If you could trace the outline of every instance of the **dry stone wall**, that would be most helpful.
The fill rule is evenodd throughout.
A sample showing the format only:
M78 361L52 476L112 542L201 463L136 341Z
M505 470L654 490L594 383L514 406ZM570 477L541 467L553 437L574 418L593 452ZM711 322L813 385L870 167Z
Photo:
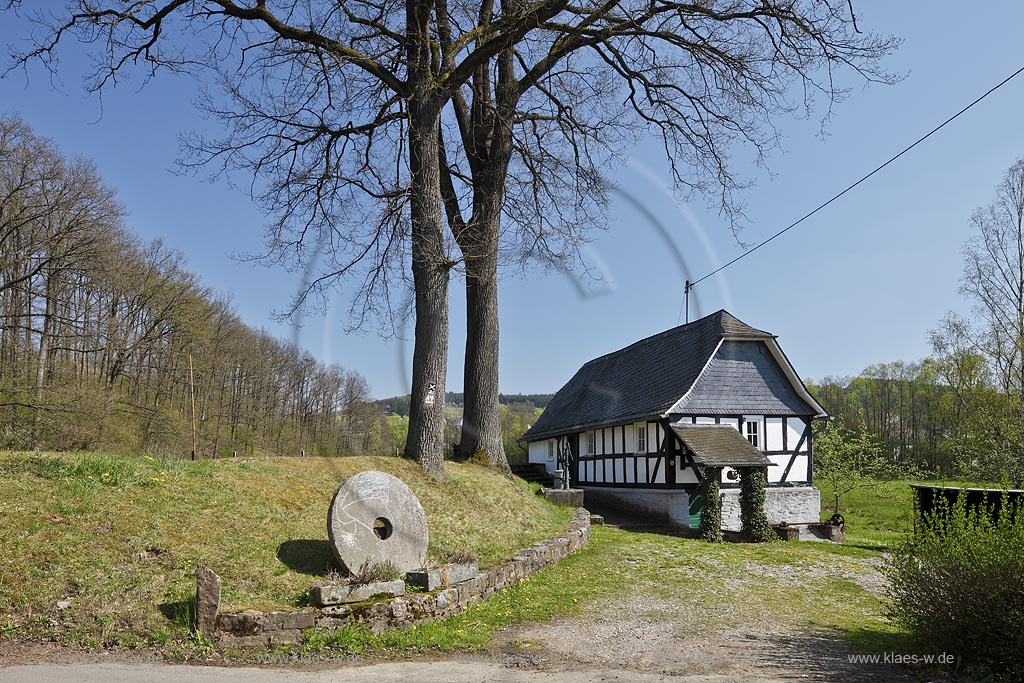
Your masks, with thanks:
M590 536L590 516L588 510L577 508L565 533L522 550L509 561L454 584L432 592L410 593L386 600L349 605L338 605L287 612L260 612L251 610L239 613L218 614L214 638L224 645L255 646L299 641L304 631L311 628L334 629L356 624L364 625L374 632L389 628L410 628L414 625L451 616L469 606L515 584L547 566L557 563L586 544Z

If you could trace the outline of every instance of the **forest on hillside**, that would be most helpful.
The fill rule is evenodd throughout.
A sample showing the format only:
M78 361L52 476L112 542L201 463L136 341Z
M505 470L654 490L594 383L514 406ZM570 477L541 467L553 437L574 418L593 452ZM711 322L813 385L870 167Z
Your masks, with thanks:
M967 408L941 376L940 362L933 357L917 362L896 362L871 365L855 377L826 377L818 381L808 380L806 386L834 420L834 425L856 435L865 435L875 444L899 472L945 475L970 474L973 466L964 449L971 441L971 431Z
M0 121L0 448L94 449L186 455L194 450L202 457L269 452L280 454L349 454L392 451L394 434L378 409L370 401L368 382L355 371L319 362L300 348L241 322L228 300L208 290L187 270L183 256L157 242L144 243L125 227L125 210L89 160L68 158L50 141L37 136L25 122L9 115Z

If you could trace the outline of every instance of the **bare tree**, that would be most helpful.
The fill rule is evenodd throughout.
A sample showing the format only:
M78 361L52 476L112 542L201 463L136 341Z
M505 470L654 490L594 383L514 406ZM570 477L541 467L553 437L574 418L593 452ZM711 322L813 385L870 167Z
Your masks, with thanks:
M571 257L577 237L603 202L598 168L635 129L651 127L661 135L677 181L694 189L716 188L730 210L735 180L725 162L727 142L738 138L764 148L765 115L793 109L785 94L792 79L834 101L843 94L831 81L833 65L845 65L870 78L881 77L875 62L894 42L858 32L849 4L840 0L688 3L613 0L574 6L561 0L482 2L449 7L444 1L349 0L340 2L239 0L141 0L128 6L114 1L73 0L63 13L36 16L39 33L19 64L37 59L55 69L58 45L69 36L95 46L96 68L89 87L100 90L136 66L148 78L165 69L218 74L228 101L211 95L205 107L224 121L228 134L220 140L194 140L195 162L254 172L253 193L273 217L270 229L271 256L292 264L308 262L314 250L328 256L296 305L343 276L359 279L359 314L390 307L389 284L411 271L416 319L409 435L405 452L442 477L449 276L460 260L445 238L445 211L465 260L472 330L467 359L472 437L496 465L504 465L497 417L497 258L502 210L518 223L513 240L522 256ZM469 173L459 168L459 152L446 164L443 112L450 104ZM472 188L472 217L458 217L459 185Z
M462 456L484 451L492 465L508 469L501 441L498 399L498 268L502 253L524 261L572 264L589 227L601 223L609 184L602 179L624 149L644 130L659 136L677 186L708 197L735 221L742 213L733 193L744 184L729 164L729 150L736 141L753 147L759 160L776 141L773 116L811 109L813 94L823 95L829 108L847 95L836 83L834 70L843 66L869 80L893 81L877 64L897 41L860 32L850 2L836 0L827 2L715 2L691 4L667 2L613 2L562 7L559 14L475 69L468 82L453 92L448 126L442 129L442 189L448 222L465 260L467 319ZM441 0L436 5L442 65L454 63L462 46L452 36L468 24L483 37L521 11L522 2L484 2L450 8ZM790 101L788 94L794 81L802 87L802 97ZM502 233L502 216L512 227Z

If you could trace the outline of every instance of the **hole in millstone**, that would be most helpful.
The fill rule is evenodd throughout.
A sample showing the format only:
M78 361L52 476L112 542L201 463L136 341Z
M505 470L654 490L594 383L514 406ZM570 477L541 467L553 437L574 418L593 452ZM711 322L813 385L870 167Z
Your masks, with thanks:
M374 534L381 540L386 540L393 534L393 527L391 523L387 518L379 517L374 520L373 529Z

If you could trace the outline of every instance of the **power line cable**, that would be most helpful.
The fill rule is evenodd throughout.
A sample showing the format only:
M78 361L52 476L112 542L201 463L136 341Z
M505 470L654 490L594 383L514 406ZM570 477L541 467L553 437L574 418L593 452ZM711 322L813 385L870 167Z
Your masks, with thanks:
M685 291L687 314L688 322L688 292L701 282L713 276L751 254L797 226L851 191L891 164L949 124L1024 71L1024 65L967 105L880 165L815 208L773 235L721 266L692 282L687 281Z

